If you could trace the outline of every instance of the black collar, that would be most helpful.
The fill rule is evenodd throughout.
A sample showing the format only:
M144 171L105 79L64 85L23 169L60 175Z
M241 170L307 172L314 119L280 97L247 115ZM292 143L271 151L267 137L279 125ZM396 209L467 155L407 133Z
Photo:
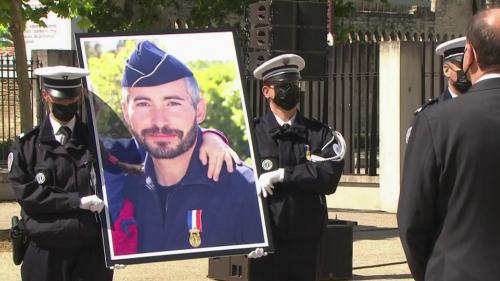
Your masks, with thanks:
M270 135L273 137L283 136L289 134L293 134L298 136L302 138L306 138L306 129L305 120L303 116L298 111L293 124L288 128L283 127L279 125L272 111L269 111L263 118L264 122L268 125Z

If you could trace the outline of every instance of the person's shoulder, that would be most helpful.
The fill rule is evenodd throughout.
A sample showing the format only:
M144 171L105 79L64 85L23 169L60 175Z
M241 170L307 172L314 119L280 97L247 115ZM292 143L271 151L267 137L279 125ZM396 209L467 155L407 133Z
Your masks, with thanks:
M427 100L424 104L415 110L414 115L415 116L416 116L421 113L431 108L439 103L439 97L435 97L435 98Z
M144 173L132 174L134 173L130 173L125 175L124 188L133 191L137 191L139 190L138 186L143 185L147 185L146 176Z
M228 171L225 172L232 183L241 185L242 184L252 184L255 182L254 173L253 169L244 163L240 164L242 165L235 165L235 169L232 173L226 172Z
M118 155L122 157L129 156L126 154L135 152L138 150L134 140L131 137L130 139L126 138L119 139L111 138L101 138L101 141L104 146L108 151L114 155Z
M329 126L318 120L313 118L307 118L303 117L302 116L301 121L306 127L309 131L320 131L329 130Z
M17 136L16 135L15 143L22 145L30 142L37 138L38 134L39 134L40 128L39 126L36 126L30 129L25 132L21 133Z

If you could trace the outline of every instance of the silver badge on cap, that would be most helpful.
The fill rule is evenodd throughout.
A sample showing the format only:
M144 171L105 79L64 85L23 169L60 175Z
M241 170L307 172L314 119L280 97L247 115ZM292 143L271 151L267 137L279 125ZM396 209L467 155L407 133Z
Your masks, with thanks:
M43 172L40 172L36 174L35 178L37 182L37 183L41 185L42 184L46 181L46 178Z
M261 165L264 170L268 171L272 169L273 167L273 162L271 160L267 159L265 160L263 160Z
M13 152L9 153L8 157L7 162L8 171L10 172L12 167L13 161L13 153L11 153Z

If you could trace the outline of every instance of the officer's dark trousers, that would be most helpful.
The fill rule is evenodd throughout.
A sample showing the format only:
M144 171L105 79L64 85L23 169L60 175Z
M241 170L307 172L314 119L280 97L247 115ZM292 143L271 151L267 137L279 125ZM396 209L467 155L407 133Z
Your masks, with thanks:
M266 256L258 259L250 259L250 281L315 281L319 280L320 268L320 238L316 241L289 241L280 240L274 241L275 247L275 253Z
M113 276L113 271L105 267L102 244L98 239L90 243L78 247L41 248L34 242L30 242L25 254L21 269L22 281L111 281Z

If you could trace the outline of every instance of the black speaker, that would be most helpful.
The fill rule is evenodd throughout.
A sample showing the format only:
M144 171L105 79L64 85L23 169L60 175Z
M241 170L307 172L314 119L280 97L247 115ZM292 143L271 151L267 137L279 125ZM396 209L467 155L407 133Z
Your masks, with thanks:
M315 79L322 77L326 74L327 62L326 52L327 42L327 2L322 2L300 1L267 0L254 3L249 5L248 24L249 36L247 56L247 65L248 75L250 75L254 69L265 61L277 55L288 53L295 53L303 57L306 62L306 67L301 73L303 78L308 79Z
M296 1L268 0L266 1L260 1L249 5L249 22L251 28L267 25L287 25L310 26L326 27L327 23L327 2Z
M344 280L352 278L353 246L353 227L358 222L339 220L329 220L323 235L321 251L321 265L320 280Z
M254 50L247 53L247 60L246 64L248 68L248 75L252 77L253 70L266 61L276 56L288 53L294 53L301 56L305 61L305 68L301 71L301 75L304 80L312 80L324 77L326 75L327 65L327 56L322 52L291 51L289 50L286 51L280 50L277 51L273 50L266 51L262 50Z
M293 1L275 1L269 0L255 3L249 5L249 47L264 50L312 51L325 51L327 44L327 6L325 2Z
M352 278L353 240L353 228L358 222L339 220L329 220L324 232L320 251L321 257L320 280L344 280ZM258 281L261 272L257 272L255 268L245 255L240 256L220 257L215 257L209 258L208 278L223 281ZM258 258L252 262L259 262Z
M320 27L286 26L272 25L268 26L257 27L250 30L250 42L249 47L251 48L267 50L289 50L312 51L318 51L325 52L327 44L326 40L327 36L326 27Z

